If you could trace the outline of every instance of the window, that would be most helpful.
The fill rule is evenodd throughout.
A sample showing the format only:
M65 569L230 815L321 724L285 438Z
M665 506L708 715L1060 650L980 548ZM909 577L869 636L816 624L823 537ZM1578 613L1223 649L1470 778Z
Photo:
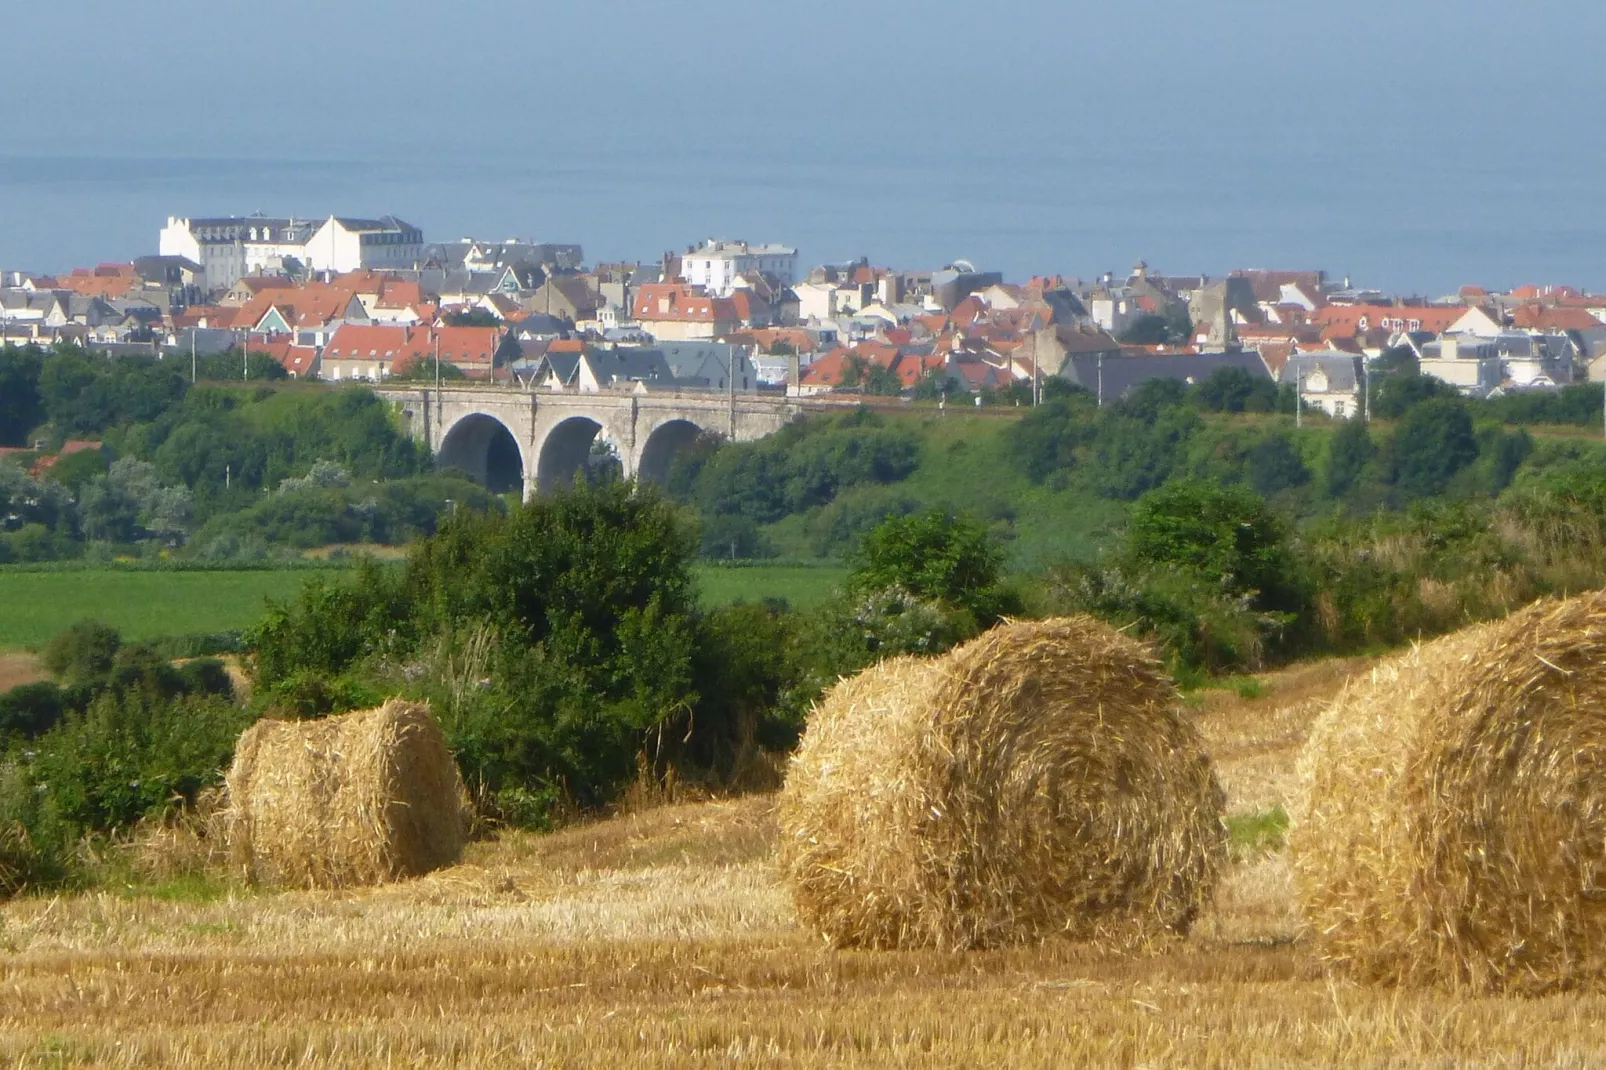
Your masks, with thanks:
M1341 418L1345 417L1347 407L1345 402L1341 401L1337 401L1334 405L1334 416Z

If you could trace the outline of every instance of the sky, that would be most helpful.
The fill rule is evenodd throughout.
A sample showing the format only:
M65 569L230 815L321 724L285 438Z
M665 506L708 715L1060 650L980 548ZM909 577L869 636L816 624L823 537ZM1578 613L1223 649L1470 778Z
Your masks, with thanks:
M1606 78L1598 57L1606 4L1564 0L1529 9L1506 0L1110 2L755 3L708 0L579 3L376 0L159 0L134 10L109 0L76 0L35 19L7 20L0 107L0 266L48 270L150 252L167 214L402 214L432 238L512 236L583 243L591 259L644 258L715 235L798 244L807 263L857 258L931 268L960 256L1013 274L1123 270L1138 257L1174 273L1252 266L1320 266L1360 282L1426 292L1459 284L1563 281L1604 287Z

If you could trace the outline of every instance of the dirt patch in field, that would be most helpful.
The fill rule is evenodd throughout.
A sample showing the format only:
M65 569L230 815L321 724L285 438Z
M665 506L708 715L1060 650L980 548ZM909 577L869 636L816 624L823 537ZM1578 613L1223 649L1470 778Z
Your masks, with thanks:
M0 693L15 687L48 679L48 675L39 663L37 656L26 652L0 652Z

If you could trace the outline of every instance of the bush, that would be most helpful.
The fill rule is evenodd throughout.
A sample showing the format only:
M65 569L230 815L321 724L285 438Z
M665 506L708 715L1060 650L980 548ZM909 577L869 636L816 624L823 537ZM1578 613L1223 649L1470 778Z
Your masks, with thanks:
M937 509L917 514L886 519L866 534L854 558L848 587L859 594L893 589L968 612L981 627L990 626L1006 610L1009 598L999 586L1002 558L982 525L966 517L956 517Z
M120 633L108 626L93 620L84 620L73 625L50 640L44 648L41 659L44 666L54 677L67 682L80 682L102 677L110 672L121 645Z

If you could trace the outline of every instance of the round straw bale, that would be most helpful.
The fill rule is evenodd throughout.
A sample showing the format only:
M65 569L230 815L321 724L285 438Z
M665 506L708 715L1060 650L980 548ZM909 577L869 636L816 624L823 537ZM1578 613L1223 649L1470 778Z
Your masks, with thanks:
M1003 625L937 659L893 658L835 686L814 710L779 801L782 863L803 920L836 946L968 949L1051 937L1127 940L1186 930L1212 891L1224 854L1223 797L1198 732L1180 713L1174 687L1146 648L1097 620L1079 617Z
M1299 762L1304 794L1289 838L1296 879L1314 947L1328 963L1365 981L1439 985L1485 991L1539 991L1599 981L1606 976L1606 593L1573 599L1535 603L1502 621L1480 625L1415 648L1349 685L1317 722Z
M425 873L458 860L470 829L471 810L456 764L427 706L393 699L377 709L306 722L260 721L242 735L226 781L229 804L227 824L231 856L253 881L309 887L332 887L372 884Z

